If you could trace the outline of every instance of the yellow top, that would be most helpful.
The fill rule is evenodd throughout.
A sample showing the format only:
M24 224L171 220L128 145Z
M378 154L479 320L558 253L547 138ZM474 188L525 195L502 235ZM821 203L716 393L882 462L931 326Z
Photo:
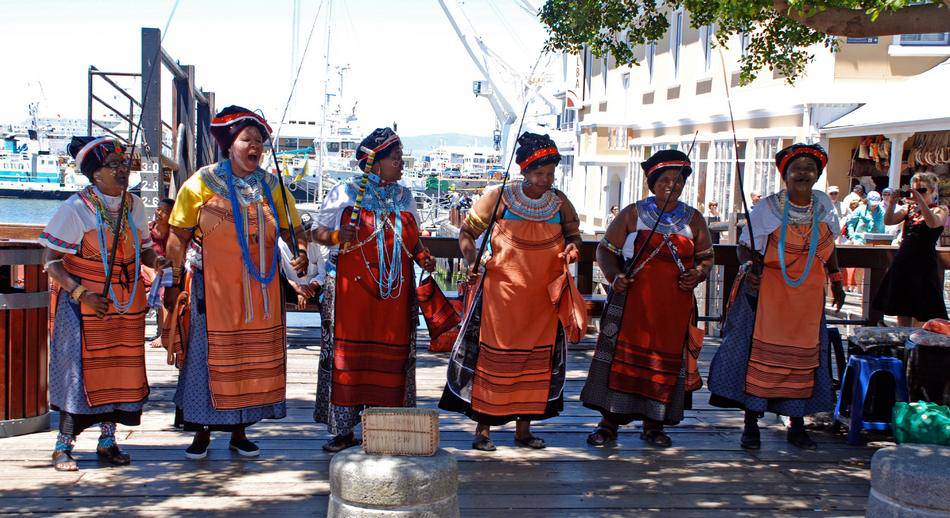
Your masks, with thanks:
M205 174L214 174L213 169L217 164L204 167L188 178L178 191L173 209L169 219L171 225L180 228L193 228L197 226L201 207L216 194L205 180ZM265 172L265 178L271 190L281 229L288 229L284 207L284 191L280 190L277 176ZM301 224L293 196L288 195L286 198L293 226L298 229Z

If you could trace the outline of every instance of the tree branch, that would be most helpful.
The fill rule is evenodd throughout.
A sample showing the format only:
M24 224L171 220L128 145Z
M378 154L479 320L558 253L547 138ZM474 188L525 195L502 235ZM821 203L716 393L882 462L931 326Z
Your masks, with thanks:
M947 4L948 0L937 3L905 7L898 10L881 12L877 19L872 21L871 16L862 10L830 7L809 16L790 6L787 0L773 0L773 8L779 16L793 20L814 30L835 36L852 37L868 37L906 34L946 32L950 26L950 9Z

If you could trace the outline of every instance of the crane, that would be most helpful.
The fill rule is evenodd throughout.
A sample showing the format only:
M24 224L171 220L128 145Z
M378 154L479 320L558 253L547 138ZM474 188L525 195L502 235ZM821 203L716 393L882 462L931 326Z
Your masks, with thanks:
M473 82L473 90L476 96L486 98L494 111L496 119L496 149L501 142L509 149L509 140L518 137L509 135L512 125L517 124L520 113L514 109L508 96L512 95L511 88L506 92L501 76L507 76L507 83L512 84L519 105L526 101L539 100L546 106L546 113L540 115L554 115L558 113L556 105L544 96L539 85L534 84L534 74L540 61L534 67L527 78L518 72L497 53L492 50L482 37L478 36L475 28L465 15L458 0L438 0L449 22L472 61L485 79ZM533 16L537 16L537 9L527 0L517 0L516 5ZM460 26L459 19L464 19L467 23L467 30Z

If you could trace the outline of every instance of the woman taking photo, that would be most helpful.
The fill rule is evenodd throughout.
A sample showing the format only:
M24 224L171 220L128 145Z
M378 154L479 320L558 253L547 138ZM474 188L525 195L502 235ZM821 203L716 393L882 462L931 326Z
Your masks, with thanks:
M891 265L874 300L873 307L889 315L896 315L900 326L918 326L933 318L948 318L943 295L943 280L936 251L936 245L943 231L948 212L946 207L938 204L938 179L934 173L916 173L911 180L911 189L901 206L900 192L892 192L885 210L884 225L903 224L903 239Z
M51 309L53 328L50 342L49 389L51 408L60 411L59 433L52 457L53 466L59 471L76 471L78 467L71 454L77 434L98 423L101 431L96 455L113 465L128 465L132 458L120 450L115 438L116 423L132 426L140 424L143 405L149 393L144 356L146 297L141 265L163 268L167 262L152 249L145 216L145 208L140 198L125 191L128 182L130 161L119 141L106 137L73 137L68 149L80 170L93 184L64 201L39 237L45 248L45 267L53 283ZM109 284L106 296L100 295ZM120 237L116 246L116 228Z
M599 266L617 294L625 296L621 324L603 326L581 399L584 405L601 412L602 420L587 440L590 445L601 446L616 439L619 427L635 420L643 420L641 439L655 446L667 447L673 444L663 425L676 425L683 419L684 410L691 407L691 392L701 387L696 361L703 338L692 331L696 316L695 286L706 280L713 261L711 238L703 214L679 201L684 184L692 171L687 155L677 150L663 150L641 163L649 188L654 195L626 207L608 229L596 252ZM639 258L629 277L624 272L636 253Z
M470 273L476 271L476 239L486 231L490 220L496 219L490 239L492 258L485 264L483 290L475 303L474 315L450 361L448 381L439 405L443 409L465 414L477 423L472 448L494 452L495 447L490 437L490 427L516 421L515 445L537 449L546 447L544 440L530 433L531 421L555 417L563 408L563 391L565 372L565 336L547 287L565 272L566 263L577 261L581 241L577 213L563 192L553 189L555 170L561 158L554 142L547 136L525 133L519 137L516 158L524 179L487 191L472 207L460 230L459 244Z
M827 194L813 189L829 158L819 145L796 144L779 151L774 158L786 188L764 199L751 210L750 223L741 233L737 250L743 269L727 313L722 342L711 363L708 381L712 406L745 409L745 425L739 445L747 449L759 449L761 444L758 420L767 411L792 418L786 436L788 443L803 449L815 449L818 445L806 434L803 416L833 410L835 400L830 376L828 334L824 319L825 286L830 281L835 304L839 310L845 299L835 248L835 238L839 232L837 214Z
M277 177L260 168L264 142L270 137L270 128L262 117L244 108L229 105L212 120L211 131L226 159L200 169L181 186L170 218L171 232L166 249L173 266L174 286L165 290L165 302L179 333L163 332L163 340L181 370L176 393L176 423L196 434L185 455L192 460L206 458L212 430L231 432L230 449L243 456L258 456L261 450L245 436L245 428L263 419L278 419L286 416L286 332L281 284L276 277L280 260L277 238L290 239L290 232L300 224L292 199L280 189ZM308 264L303 240L292 265L301 274ZM287 221L286 201L291 221Z

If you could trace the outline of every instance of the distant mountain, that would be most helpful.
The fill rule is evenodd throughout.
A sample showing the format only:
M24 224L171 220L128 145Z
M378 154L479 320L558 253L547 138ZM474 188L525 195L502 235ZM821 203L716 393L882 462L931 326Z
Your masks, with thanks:
M437 148L442 145L449 146L471 146L488 147L492 146L492 138L489 136L480 136L455 133L442 133L438 134L434 134L414 136L401 136L404 149L408 152L410 151L417 156Z

